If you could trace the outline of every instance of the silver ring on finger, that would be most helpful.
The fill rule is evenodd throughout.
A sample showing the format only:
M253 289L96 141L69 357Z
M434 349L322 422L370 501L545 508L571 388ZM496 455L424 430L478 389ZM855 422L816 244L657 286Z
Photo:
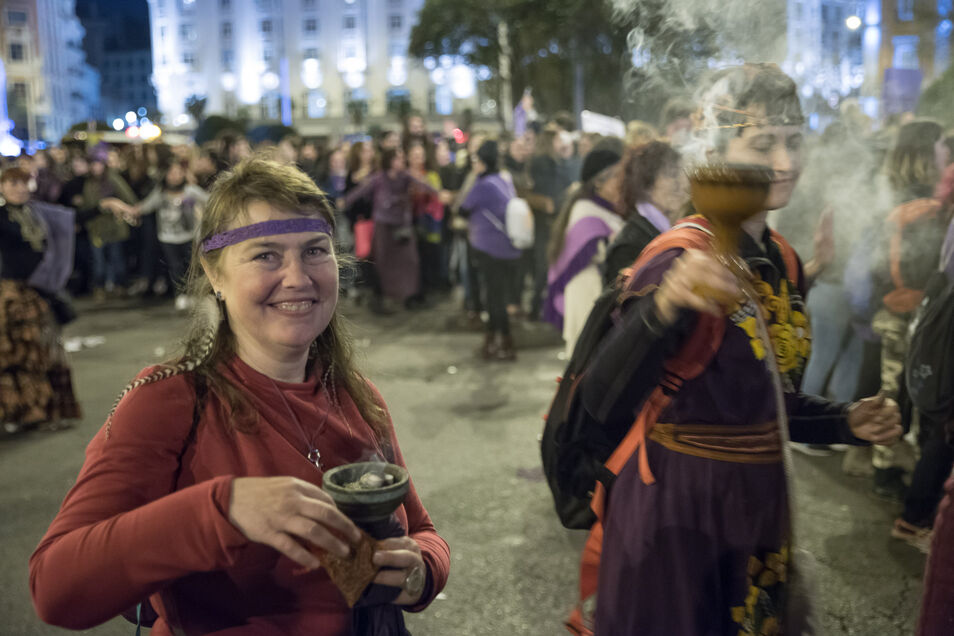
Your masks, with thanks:
M409 569L403 583L403 588L408 595L413 598L418 598L423 591L426 581L425 570L423 565L418 564Z

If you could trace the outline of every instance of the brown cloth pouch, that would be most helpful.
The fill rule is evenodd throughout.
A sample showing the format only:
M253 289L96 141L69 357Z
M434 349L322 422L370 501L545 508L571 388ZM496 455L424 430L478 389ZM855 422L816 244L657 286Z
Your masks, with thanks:
M332 580L342 593L349 607L353 607L361 597L364 591L373 580L379 571L380 567L373 564L372 557L379 543L361 529L361 539L346 558L342 558L312 546L308 547L309 551L319 559ZM295 573L303 574L310 570L302 569Z

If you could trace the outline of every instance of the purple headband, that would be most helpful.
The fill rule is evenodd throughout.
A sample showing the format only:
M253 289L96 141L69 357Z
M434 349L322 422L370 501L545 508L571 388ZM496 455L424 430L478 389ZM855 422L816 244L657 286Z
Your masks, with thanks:
M305 232L320 232L333 236L332 226L324 219L313 217L303 217L291 219L266 221L245 226L216 234L202 242L202 249L203 253L233 245L254 238L271 235Z

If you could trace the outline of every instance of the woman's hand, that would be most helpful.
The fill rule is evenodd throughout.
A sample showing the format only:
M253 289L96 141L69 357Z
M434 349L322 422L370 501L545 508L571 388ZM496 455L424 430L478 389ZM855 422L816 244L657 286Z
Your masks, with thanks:
M408 536L397 538L392 538L381 541L373 557L373 564L380 566L394 568L379 571L373 582L382 585L401 588L402 592L392 603L399 605L413 605L420 601L424 589L424 578L418 579L422 582L418 589L408 589L406 582L413 583L419 572L422 577L426 577L426 567L424 563L419 545Z
M344 558L351 552L350 544L360 541L360 533L351 520L338 510L329 495L313 484L291 477L247 477L234 479L228 515L231 523L251 541L268 545L306 568L313 569L321 567L319 560L299 543L303 541ZM345 543L339 536L347 539L351 543Z
M711 254L697 250L686 250L665 274L663 280L654 296L658 315L661 321L666 324L672 324L677 318L679 309L683 308L722 317L727 307L741 299L741 290L733 274Z
M860 400L849 407L848 423L853 435L858 438L879 445L890 445L896 443L902 435L901 417L898 405L894 400L880 396Z

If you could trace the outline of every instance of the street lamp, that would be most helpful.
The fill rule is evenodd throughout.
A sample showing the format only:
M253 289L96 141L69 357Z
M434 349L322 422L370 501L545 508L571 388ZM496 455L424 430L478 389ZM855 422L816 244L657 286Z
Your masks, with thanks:
M858 29L862 26L862 22L861 18L855 15L852 15L847 18L845 22L846 25L849 30L854 31Z

